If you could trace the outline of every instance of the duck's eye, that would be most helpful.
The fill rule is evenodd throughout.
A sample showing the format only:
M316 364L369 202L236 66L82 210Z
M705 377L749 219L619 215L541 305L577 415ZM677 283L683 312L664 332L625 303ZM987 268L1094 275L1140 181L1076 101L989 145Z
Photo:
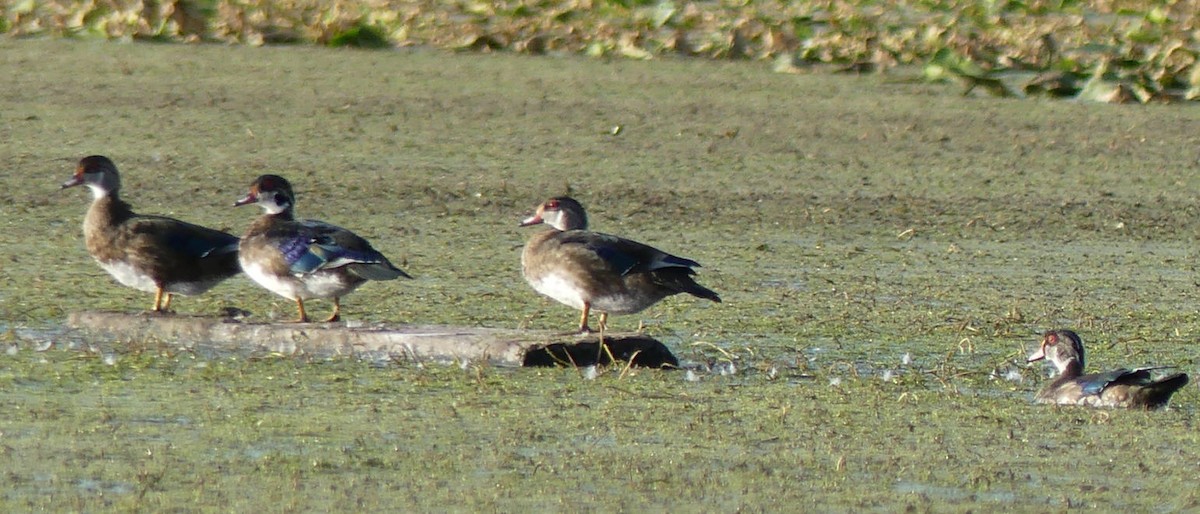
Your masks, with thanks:
M1050 334L1045 337L1047 345L1053 345L1057 344L1058 340L1058 338L1056 334Z
M549 210L555 210L559 208L559 202L556 200L552 200L547 202L546 202L544 206L544 209Z

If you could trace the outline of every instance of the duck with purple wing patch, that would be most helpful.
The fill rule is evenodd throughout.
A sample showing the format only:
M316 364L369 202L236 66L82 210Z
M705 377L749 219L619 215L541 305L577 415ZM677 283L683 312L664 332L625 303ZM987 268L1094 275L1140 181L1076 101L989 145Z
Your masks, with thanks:
M522 255L523 276L535 290L561 303L582 311L579 326L581 332L591 332L587 319L591 310L600 311L600 329L605 331L608 314L634 314L671 295L685 293L720 303L720 297L716 293L700 285L694 280L696 261L669 254L644 244L615 236L587 230L587 217L583 207L574 199L564 196L552 198L539 205L534 215L521 222L521 227L545 223L552 229L533 235L524 248Z
M120 178L115 164L107 157L95 155L82 158L72 178L61 185L63 189L86 184L93 194L93 201L86 214L83 227L88 253L122 285L156 294L151 312L168 312L173 294L197 295L207 291L222 281L239 273L238 258L238 238L227 233L166 217L135 214L130 206L119 198Z
M1084 374L1084 351L1082 341L1076 333L1070 330L1053 330L1045 333L1037 351L1028 358L1028 363L1046 359L1058 370L1059 375L1039 392L1035 399L1039 403L1098 407L1153 408L1165 407L1173 394L1188 383L1187 374L1177 373L1154 379L1153 372L1166 368L1161 367L1141 368L1132 370L1120 369L1104 373Z
M250 185L250 192L234 206L257 203L266 213L254 222L243 237L240 246L240 262L245 273L261 286L281 296L295 301L299 312L299 322L309 322L303 300L318 298L333 298L334 310L326 322L338 321L340 317L340 299L369 280L390 280L410 276L390 263L386 257L372 247L369 242L344 228L314 220L295 220L294 215L295 198L289 181L275 175L262 175Z

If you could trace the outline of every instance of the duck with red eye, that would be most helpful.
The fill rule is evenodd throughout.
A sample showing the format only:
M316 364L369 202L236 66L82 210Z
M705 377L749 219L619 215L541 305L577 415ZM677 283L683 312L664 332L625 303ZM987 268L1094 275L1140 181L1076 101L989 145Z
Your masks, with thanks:
M716 302L722 301L716 293L700 285L693 278L698 262L669 254L644 244L615 236L587 230L587 216L581 204L572 198L563 196L548 199L537 207L535 214L522 221L519 226L547 224L552 229L533 235L525 246L522 255L523 276L537 292L581 311L579 331L590 332L588 318L591 310L600 311L600 331L605 330L608 314L629 314L639 312L669 296L684 293Z
M298 322L309 322L303 300L318 298L332 298L335 308L326 323L340 320L340 299L369 280L388 280L411 277L395 266L366 240L343 228L316 220L295 220L294 215L295 197L290 183L278 175L262 175L253 182L247 195L234 205L258 204L264 211L264 215L254 222L243 236L239 249L241 265L247 276L266 289L296 302L299 313Z
M93 199L84 220L83 230L88 251L101 267L123 285L156 294L151 312L169 312L173 294L197 295L207 291L222 281L239 273L238 256L238 238L227 233L166 217L135 214L129 204L120 199L120 178L115 164L105 156L93 155L81 159L72 178L61 185L62 189L84 185L92 191Z
M1038 403L1100 407L1139 408L1147 409L1166 407L1172 394L1188 383L1187 374L1177 373L1155 379L1151 372L1167 368L1159 367L1141 368L1132 370L1120 369L1104 373L1084 374L1084 353L1082 341L1076 333L1070 330L1052 330L1044 333L1039 349L1027 359L1029 363L1045 359L1058 370L1059 375L1039 392L1035 398Z

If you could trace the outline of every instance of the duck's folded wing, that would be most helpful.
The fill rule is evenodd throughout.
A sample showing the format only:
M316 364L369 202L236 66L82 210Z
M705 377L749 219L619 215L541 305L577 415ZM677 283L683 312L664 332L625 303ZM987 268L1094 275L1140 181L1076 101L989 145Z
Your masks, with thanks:
M280 248L293 273L307 274L322 270L352 265L355 273L368 279L383 280L407 275L392 266L383 255L373 249L365 240L346 230L336 226L316 221L306 220L302 225L306 228L294 237L281 241Z
M173 251L195 258L204 258L209 256L237 252L239 238L227 233L165 217L146 217L137 221L131 228L132 232L156 239Z
M292 273L301 275L311 273L324 268L328 262L325 253L319 249L311 234L296 234L296 235L284 238L278 238L273 241ZM314 249L319 250L314 253Z
M645 244L611 235L593 232L580 231L576 232L563 232L560 243L578 245L594 254L605 262L621 275L648 272L666 268L686 268L690 273L690 268L700 266L695 261L666 253Z
M1172 370L1177 368L1173 366L1154 366L1148 367L1137 368L1113 380L1113 383L1118 383L1132 385L1146 385L1155 383L1156 381L1169 380L1171 377L1158 372L1162 370Z
M1081 385L1083 394L1088 395L1098 395L1107 387L1112 384L1119 383L1139 383L1150 378L1149 370L1145 369L1132 370L1124 369L1119 369L1103 373L1090 374L1081 377L1077 380Z

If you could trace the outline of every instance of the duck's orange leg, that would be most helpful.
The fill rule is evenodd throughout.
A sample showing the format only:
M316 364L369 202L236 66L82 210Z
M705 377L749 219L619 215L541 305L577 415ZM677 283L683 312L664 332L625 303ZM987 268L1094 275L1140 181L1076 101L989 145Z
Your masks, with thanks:
M298 297L295 300L297 305L300 317L296 322L302 323L306 323L310 321L305 310L304 307L302 298Z
M152 312L161 312L163 309L161 305L164 294L164 291L162 287L156 287L155 297Z
M334 308L333 312L329 318L324 321L326 322L336 322L340 320L340 297L333 297Z
M165 300L161 308L162 311L169 312L169 307L173 298L173 293L167 293L163 296L165 296Z
M579 326L580 333L589 333L592 331L588 325L588 319L590 312L590 304L586 302L583 305Z

